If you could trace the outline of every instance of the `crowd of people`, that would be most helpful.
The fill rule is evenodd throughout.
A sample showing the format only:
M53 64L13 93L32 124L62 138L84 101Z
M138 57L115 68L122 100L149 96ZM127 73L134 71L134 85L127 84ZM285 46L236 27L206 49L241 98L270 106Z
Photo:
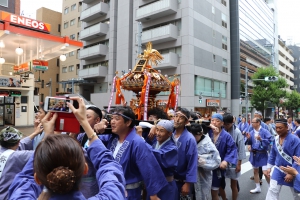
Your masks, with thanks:
M44 111L42 104L35 120L35 128L31 135L22 139L22 133L13 127L6 127L0 133L0 199L118 199L135 200L148 199L153 200L166 199L179 200L188 199L193 200L220 199L226 200L226 178L230 179L231 193L232 200L238 199L242 162L246 157L246 151L250 152L249 160L253 168L253 179L256 185L249 193L260 193L263 174L269 185L266 200L278 199L280 191L282 185L289 186L295 199L299 199L300 185L299 165L300 161L300 119L280 119L273 122L268 118L263 119L260 111L255 113L249 124L243 116L236 118L230 113L215 113L209 118L210 124L201 124L208 116L202 118L200 113L190 111L184 108L179 108L175 111L170 109L167 113L155 107L148 111L148 118L151 123L141 122L136 125L135 114L130 107L115 107L109 114L94 106L86 106L81 98L73 97L73 101L78 101L79 108L74 108L72 104L67 103L84 130L84 133L73 133L63 134L54 132L54 124L57 117L56 113Z

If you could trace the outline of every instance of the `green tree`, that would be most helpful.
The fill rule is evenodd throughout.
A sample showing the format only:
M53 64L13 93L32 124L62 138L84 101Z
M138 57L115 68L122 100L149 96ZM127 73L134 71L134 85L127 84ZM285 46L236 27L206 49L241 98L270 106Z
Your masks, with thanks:
M273 104L277 106L279 106L280 102L280 98L282 98L286 97L286 91L285 89L288 85L285 79L280 77L279 76L279 75L273 67L261 67L255 72L251 78L252 79L254 84L253 93L250 100L252 105L258 110L262 111L263 114L268 102ZM278 77L278 81L274 82L269 82L264 80L265 77L269 77L270 76L276 76Z
M290 109L293 110L297 110L300 106L300 95L297 91L293 90L292 92L288 93L287 98L287 100L288 101L284 102L284 106L285 106Z

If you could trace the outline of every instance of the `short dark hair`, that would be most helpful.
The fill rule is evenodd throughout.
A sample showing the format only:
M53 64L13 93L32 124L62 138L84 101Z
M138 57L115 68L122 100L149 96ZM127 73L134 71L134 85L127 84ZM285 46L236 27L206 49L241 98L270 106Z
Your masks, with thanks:
M300 123L300 119L298 118L293 121L296 121L299 125Z
M156 107L151 108L148 112L148 116L153 115L154 115L158 118L156 119L168 119L168 117L166 113L161 109Z
M114 107L113 113L120 113L128 117L128 118L122 116L122 117L124 120L124 122L126 122L130 120L131 119L132 119L132 121L129 127L132 128L134 127L135 123L134 124L135 119L135 115L133 111L130 107L126 106L119 106L115 108ZM130 119L128 119L129 117Z
M203 132L202 126L198 123L192 123L188 126L186 126L187 130L194 135L200 135L198 134Z
M233 119L234 119L232 114L230 113L225 113L223 116L223 122L226 123L233 123Z
M254 118L255 122L256 122L260 124L261 124L261 119L257 117Z
M270 119L272 118L267 117L265 118L264 118L263 122L265 123L272 120Z
M13 147L17 144L19 144L17 143L21 140L18 141L13 143L4 141L0 141L0 146L5 148L8 149L12 148Z
M291 116L287 116L287 119L292 118Z
M94 111L95 114L99 116L96 117L99 117L101 121L102 117L102 113L100 109L98 107L94 106L91 106L87 108L87 110L91 110Z
M190 111L188 109L184 108L178 108L177 112L178 111L179 111L183 113L187 118L186 120L188 120L189 119L191 115L190 116Z
M196 113L197 112L190 112L190 113L192 120L196 120L199 119Z

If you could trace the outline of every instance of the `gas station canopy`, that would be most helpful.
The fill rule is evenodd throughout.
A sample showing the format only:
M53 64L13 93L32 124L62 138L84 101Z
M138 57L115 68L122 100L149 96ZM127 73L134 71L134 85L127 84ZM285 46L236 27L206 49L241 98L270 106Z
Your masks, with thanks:
M14 65L23 63L31 61L35 59L40 60L44 60L46 61L58 57L63 54L73 51L77 50L83 46L82 42L71 40L67 37L63 37L55 36L50 34L51 25L46 23L41 22L33 19L27 18L9 13L8 12L0 11L0 59L2 56L5 60L5 63ZM23 51L20 55L16 54L16 50L19 46Z

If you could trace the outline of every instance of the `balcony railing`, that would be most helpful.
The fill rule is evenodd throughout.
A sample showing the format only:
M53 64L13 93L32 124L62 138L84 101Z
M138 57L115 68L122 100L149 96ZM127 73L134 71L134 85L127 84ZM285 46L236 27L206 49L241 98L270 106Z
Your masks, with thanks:
M107 75L108 71L108 67L102 66L98 66L96 67L95 67L84 69L79 70L78 75L81 78L90 78L101 77L105 77Z
M177 13L178 8L178 2L175 0L161 0L156 2L155 2L137 9L136 12L136 20L139 21L144 22L150 20L155 19L166 16L168 15Z
M84 60L107 55L108 51L108 47L106 45L98 44L100 45L96 45L88 48L82 49L80 50L79 55L79 59L83 59Z
M142 33L142 43L146 43L150 41L152 41L153 44L158 43L170 41L177 40L178 34L178 29L175 25L171 24L164 26L148 30Z
M85 29L80 32L80 40L86 40L84 41L90 40L96 38L100 36L106 35L108 31L109 25L105 23L100 23Z
M93 6L81 12L81 16L80 17L81 21L87 22L95 19L107 14L109 10L109 5L105 3L101 2L100 3Z
M177 67L179 63L178 60L179 62L178 55L176 53L170 52L166 54L162 54L162 55L164 59L156 66L153 67L156 69L164 69L175 68Z

